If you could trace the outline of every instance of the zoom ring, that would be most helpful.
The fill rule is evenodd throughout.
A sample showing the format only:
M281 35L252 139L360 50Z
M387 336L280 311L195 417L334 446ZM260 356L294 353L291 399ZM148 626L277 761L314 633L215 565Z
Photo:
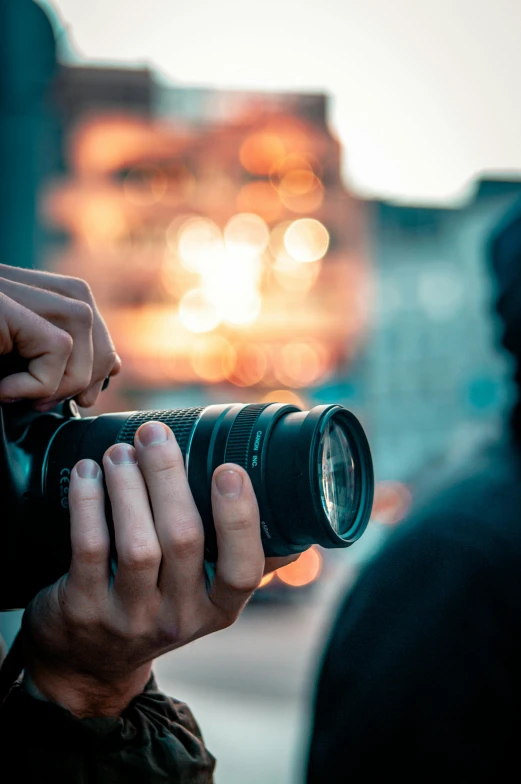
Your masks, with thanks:
M255 423L259 415L270 403L265 404L254 404L245 406L237 415L235 420L231 428L227 441L225 451L225 462L231 462L239 465L247 469L249 446Z
M150 421L160 421L170 427L174 434L184 458L185 456L190 436L195 425L205 407L197 407L199 408L181 409L174 409L138 412L131 415L125 422L118 434L116 442L121 442L133 444L136 430L144 423Z

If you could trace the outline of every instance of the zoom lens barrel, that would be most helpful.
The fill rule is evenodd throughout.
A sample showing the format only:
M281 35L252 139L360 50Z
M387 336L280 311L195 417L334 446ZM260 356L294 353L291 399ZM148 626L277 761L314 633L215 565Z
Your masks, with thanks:
M174 433L184 457L189 483L204 524L207 560L215 560L217 552L210 497L212 475L217 466L229 462L242 466L251 478L260 508L263 546L266 555L286 555L301 552L313 543L328 547L345 547L353 543L363 532L369 519L373 497L373 472L369 446L361 425L353 414L339 405L319 406L304 412L294 406L273 404L223 404L199 408L108 414L92 418L67 420L57 432L50 446L44 472L45 494L50 504L57 508L67 508L64 480L78 460L89 457L100 462L106 449L116 442L133 443L136 430L146 421L157 420L166 423Z
M283 556L301 552L314 543L327 548L347 547L362 535L369 519L373 500L373 470L369 446L362 427L354 415L340 405L318 406L306 412L290 405L276 404L227 404L185 409L116 413L87 418L61 415L57 410L41 415L24 408L10 420L3 433L5 473L11 469L8 500L8 517L16 521L6 532L1 562L6 590L6 607L23 607L38 591L67 572L71 561L68 495L71 471L79 459L92 458L102 465L103 453L117 442L133 443L136 431L145 421L158 420L172 428L184 458L189 484L205 529L205 558L210 561L217 559L217 545L211 505L211 481L216 466L230 462L244 467L251 479L260 510L262 543L266 556ZM110 500L106 495L106 516L114 545Z

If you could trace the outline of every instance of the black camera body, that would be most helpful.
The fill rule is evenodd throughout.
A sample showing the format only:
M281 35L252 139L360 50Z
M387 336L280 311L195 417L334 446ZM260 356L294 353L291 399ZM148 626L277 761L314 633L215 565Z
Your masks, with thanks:
M106 449L116 442L133 443L136 430L147 420L162 421L172 429L184 457L188 481L205 530L205 559L211 563L217 560L217 545L211 507L211 481L216 466L230 462L242 466L250 476L259 506L263 549L267 556L283 556L301 552L316 543L328 548L347 547L362 536L371 513L374 488L372 461L366 436L356 417L341 405L317 406L309 411L278 403L244 404L234 403L184 409L114 413L82 418L73 400L64 402L48 413L36 413L27 402L0 406L0 481L2 504L0 535L0 610L25 607L35 594L67 572L71 560L68 500L71 471L79 459L93 458L100 466ZM116 560L110 503L107 495L106 515Z

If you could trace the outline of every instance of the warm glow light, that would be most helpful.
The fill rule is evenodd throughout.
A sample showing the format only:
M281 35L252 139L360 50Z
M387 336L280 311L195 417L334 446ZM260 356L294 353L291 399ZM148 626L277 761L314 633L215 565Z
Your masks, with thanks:
M307 410L308 406L303 397L300 396L292 390L286 389L281 389L277 390L273 390L262 397L262 402L273 403L282 403L296 406L303 410Z
M286 291L304 294L311 290L317 281L321 270L321 260L304 264L291 258L288 253L279 255L273 266L273 272L278 285Z
M282 581L291 586L302 586L311 583L319 576L322 565L322 556L314 546L301 554L298 560L283 567L277 570L277 575Z
M376 484L371 519L374 521L388 525L393 525L399 522L406 516L410 509L412 501L411 493L408 487L403 483L396 481L381 481Z
M218 312L215 307L207 298L201 289L192 289L185 294L179 304L179 318L182 324L191 332L200 333L211 331L220 324L220 318Z
M254 343L243 343L236 346L236 360L233 370L228 376L228 380L236 386L244 387L251 386L260 382L265 374L267 366L267 359L266 354L262 347Z
M321 206L324 195L324 190L321 182L315 175L309 172L300 170L300 171L289 172L282 180L278 189L278 192L282 202L286 207L294 212L301 213L310 213L314 212Z
M193 271L202 272L212 267L222 252L223 244L220 228L212 220L205 218L191 218L179 229L177 245L180 257L184 266Z
M289 386L301 387L313 384L322 376L326 369L324 359L317 347L306 343L293 342L284 346L276 360L276 376L280 382Z
M286 152L284 145L278 136L272 133L260 132L250 135L243 143L240 150L239 157L242 165L250 172L257 175L268 175L272 169L277 160L284 157Z
M256 213L267 221L271 222L278 219L284 210L284 207L276 190L269 182L263 181L254 181L243 186L238 195L236 203L237 209L241 212L251 212Z
M311 160L309 155L304 155L292 153L277 161L270 173L270 178L274 185L277 187L283 177L289 172L296 170L306 170L312 172L315 164L318 168L318 162L312 164Z
M252 323L259 315L262 303L258 288L258 282L261 269L260 260L256 258L241 258L225 249L215 260L215 264L206 268L202 272L203 287L207 300L211 302L219 315L220 320L239 325Z
M284 244L287 251L291 257L300 262L313 262L323 257L327 251L329 243L329 233L322 223L317 220L309 218L305 218L294 221L287 229L284 236Z
M194 346L191 353L191 364L196 374L204 381L210 383L216 383L221 381L228 377L233 371L236 359L236 353L232 345L226 338L216 335L207 336Z
M124 213L117 201L109 197L102 197L87 200L81 212L81 219L80 230L87 242L92 245L106 246L126 233L127 227Z
M269 246L271 252L275 258L288 255L284 243L284 238L286 231L293 222L289 220L280 223L273 227L270 233Z
M232 217L228 222L224 230L224 239L227 250L233 254L244 259L261 255L267 246L269 239L269 230L264 220L258 215L251 213L242 213Z

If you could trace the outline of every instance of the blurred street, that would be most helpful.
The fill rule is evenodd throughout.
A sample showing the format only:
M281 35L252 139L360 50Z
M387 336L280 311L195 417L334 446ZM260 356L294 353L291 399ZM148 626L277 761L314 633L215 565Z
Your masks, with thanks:
M283 603L251 602L235 625L224 631L195 642L158 660L154 669L159 686L169 694L188 703L201 726L208 747L217 758L215 784L297 784L302 781L302 768L307 740L310 701L317 664L339 592L350 579L349 572L339 560L326 579L319 581L312 596L301 602L297 599Z

